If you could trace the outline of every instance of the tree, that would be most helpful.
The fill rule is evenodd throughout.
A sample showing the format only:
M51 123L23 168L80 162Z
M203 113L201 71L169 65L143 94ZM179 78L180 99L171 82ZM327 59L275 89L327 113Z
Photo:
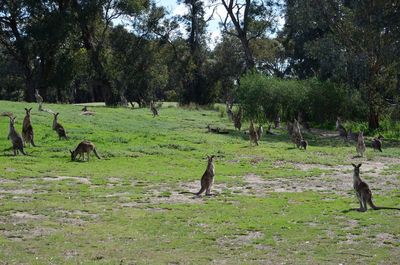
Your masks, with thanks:
M76 20L80 28L83 44L88 53L89 59L93 70L92 85L94 96L96 101L105 101L107 105L116 105L120 100L120 93L116 88L112 86L112 78L106 70L108 61L113 59L108 57L111 54L107 52L108 48L108 34L114 20L124 15L132 17L139 14L149 6L149 1L121 0L96 0L84 1L72 0L72 8Z
M185 23L187 32L189 33L187 44L190 52L187 60L183 61L185 74L184 81L184 86L185 88L182 95L182 102L187 103L194 102L202 104L210 103L206 101L207 96L203 93L206 91L205 82L205 78L203 70L206 50L205 38L206 28L205 12L204 10L203 1L199 0L183 0L182 3L184 3L188 9L188 13L182 17L182 21Z
M53 58L69 34L69 17L67 11L69 1L65 0L54 1L2 0L0 6L0 42L9 55L11 55L21 68L24 76L25 86L24 98L28 101L34 100L34 93L35 89L39 88L45 97L49 84L49 75L54 68L56 63Z
M223 32L237 37L240 41L243 50L246 63L246 70L250 70L255 67L255 63L252 51L250 45L251 40L265 36L268 30L273 31L275 25L276 13L279 7L279 1L269 0L221 0L221 3L224 7L227 13L225 17L220 19L223 27Z
M399 16L400 8L400 3L397 1L350 1L326 0L326 3L317 5L320 11L325 17L331 31L338 43L342 45L345 50L346 57L350 58L352 62L356 61L362 70L358 78L359 86L363 93L368 106L368 124L370 129L375 129L379 128L379 122L388 105L385 99L393 97L396 92L396 86L399 81L398 76L400 61L399 57L400 49L399 36L400 20Z

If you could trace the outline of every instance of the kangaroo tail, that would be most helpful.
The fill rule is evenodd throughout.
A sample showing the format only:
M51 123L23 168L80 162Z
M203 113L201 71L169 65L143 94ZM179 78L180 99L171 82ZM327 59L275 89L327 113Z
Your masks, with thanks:
M201 187L201 190L200 188L199 193L198 191L195 195L199 196L200 195L207 189L205 187Z
M191 194L196 195L198 194L194 192L182 191L184 192L179 192L179 194Z
M24 151L22 147L19 149L20 151L23 155L27 155Z
M400 210L400 208L392 207L379 207L375 205L374 204L372 201L372 200L371 198L368 202L368 203L371 207L372 209L377 210L387 209L396 210Z
M36 147L36 144L34 143L34 139L32 135L31 142L32 146L35 147Z
M98 154L95 148L94 147L93 151L95 155L98 159L102 159L101 158Z
M372 209L377 210L381 210L385 209L392 210L400 210L400 208L392 207L380 207L374 206L376 207Z

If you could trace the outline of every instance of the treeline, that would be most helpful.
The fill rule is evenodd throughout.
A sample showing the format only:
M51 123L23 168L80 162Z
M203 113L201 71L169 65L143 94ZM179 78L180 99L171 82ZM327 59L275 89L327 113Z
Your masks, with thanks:
M314 0L216 0L212 1L178 0L188 8L185 15L173 17L162 7L149 0L49 0L43 1L21 0L2 0L0 6L0 99L33 101L36 88L48 102L80 102L103 101L112 106L129 102L147 105L152 100L178 101L184 104L192 102L199 104L230 101L241 104L247 109L248 116L254 115L263 121L279 115L290 120L301 112L308 120L320 123L334 120L336 116L354 120L367 120L370 128L374 130L385 116L397 117L400 89L400 5L398 1ZM207 46L208 38L207 25L210 19L205 11L220 7L225 14L214 15L214 19L221 19L221 40L212 50ZM280 18L286 19L283 28L278 28ZM186 31L184 35L179 31L182 26Z

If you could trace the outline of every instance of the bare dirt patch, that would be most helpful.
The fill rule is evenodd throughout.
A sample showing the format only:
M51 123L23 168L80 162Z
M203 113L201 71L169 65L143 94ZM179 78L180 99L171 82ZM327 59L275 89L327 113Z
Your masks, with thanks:
M353 194L352 187L352 166L343 165L331 166L319 164L308 164L294 163L288 162L298 169L306 171L314 169L320 169L330 171L317 176L299 178L280 178L266 179L254 174L248 174L242 177L245 184L242 188L242 193L251 193L262 194L266 192L302 192L306 191L327 192L344 195L347 194ZM382 174L388 165L382 161L365 161L362 166L361 177L366 179L374 194L386 193L395 189L400 185L400 181L396 175ZM282 161L277 161L275 165L280 166L286 162Z
M10 219L8 221L9 223L16 224L25 223L33 221L38 221L45 220L46 218L46 216L37 214L33 214L25 212L15 212L17 213L13 213L10 215Z
M394 245L398 244L399 241L400 243L400 237L392 234L386 233L380 233L375 236L375 241L374 239L375 245L376 245L381 247L385 245Z
M0 189L0 195L1 193L5 194L22 195L31 195L35 193L37 193L32 189L4 189Z
M82 184L86 184L90 185L91 183L92 182L88 179L84 177L80 177L62 176L59 176L55 177L44 177L43 180L46 181L55 181L72 180Z
M229 249L236 248L240 248L244 246L245 245L249 245L251 244L253 240L258 239L263 237L265 235L261 232L257 231L251 231L246 234L242 235L230 236L225 236L217 239L217 243L222 247L229 248Z

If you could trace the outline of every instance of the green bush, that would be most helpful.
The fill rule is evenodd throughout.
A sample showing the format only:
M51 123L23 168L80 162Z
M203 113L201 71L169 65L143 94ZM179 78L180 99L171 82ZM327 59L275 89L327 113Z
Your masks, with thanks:
M367 112L366 107L358 93L349 90L346 86L340 85L327 81L322 82L316 79L302 80L287 80L271 77L258 73L249 73L242 78L240 86L238 90L238 98L239 102L244 109L245 117L262 123L273 120L278 113L284 120L291 120L296 117L301 112L307 121L316 123L319 125L335 122L337 116L347 119L355 120L364 119Z

